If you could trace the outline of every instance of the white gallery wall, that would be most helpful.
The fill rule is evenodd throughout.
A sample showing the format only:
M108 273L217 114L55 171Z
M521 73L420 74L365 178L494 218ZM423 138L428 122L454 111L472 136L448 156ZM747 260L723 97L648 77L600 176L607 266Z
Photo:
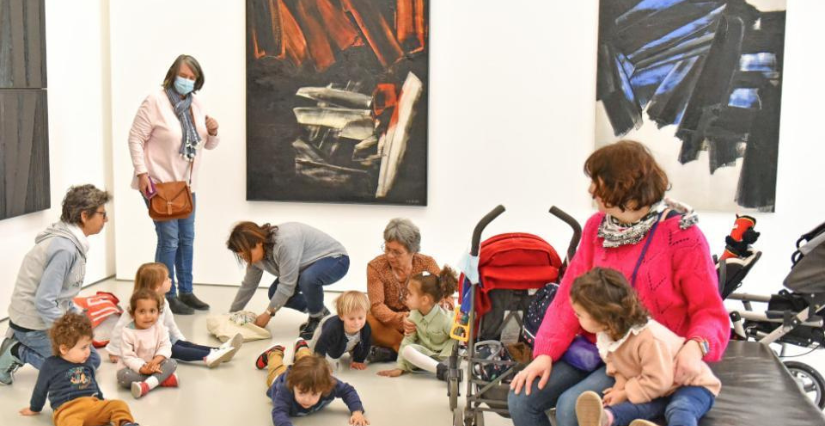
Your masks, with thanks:
M207 82L199 94L210 114L220 122L221 146L204 154L198 194L194 272L195 282L238 285L243 273L224 243L232 224L240 220L267 222L303 221L327 232L345 244L353 260L350 273L331 289L365 289L365 264L380 252L381 232L388 219L399 216L409 217L423 229L423 252L434 255L440 263L454 263L467 248L474 223L496 204L504 204L509 211L493 225L487 235L511 230L542 234L562 252L570 233L546 213L551 204L561 206L583 222L593 211L586 189L589 182L580 169L593 147L596 54L597 1L559 3L521 0L503 3L490 0L440 0L431 2L430 65L429 206L414 207L245 201L246 155L245 130L245 2L217 0L148 0L111 3L112 162L114 173L118 278L131 279L139 265L154 258L155 234L140 195L129 187L133 171L127 149L127 136L134 115L144 96L158 88L173 59L182 52L195 56L202 64ZM789 258L795 238L825 219L825 201L820 196L825 188L818 172L825 154L825 144L816 124L820 123L825 87L816 83L825 64L818 52L825 30L817 18L825 14L825 2L789 0L776 214L757 214L765 255L748 282L749 290L766 292L778 289L789 268ZM733 213L701 212L701 224L715 252L720 252L734 219ZM214 304L216 311L228 308L229 300Z
M72 185L90 183L113 192L110 134L109 47L108 23L109 19L108 0L91 0L76 2L61 0L45 0L45 8L51 203L50 209L0 221L0 318L6 317L17 273L24 256L33 245L35 236L60 217L62 200L67 189ZM85 283L92 283L115 274L113 219L101 234L91 237Z

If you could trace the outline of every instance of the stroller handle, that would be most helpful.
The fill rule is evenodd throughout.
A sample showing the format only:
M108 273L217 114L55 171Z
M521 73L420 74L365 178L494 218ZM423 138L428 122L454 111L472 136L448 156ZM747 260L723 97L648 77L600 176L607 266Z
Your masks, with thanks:
M504 212L506 208L502 205L498 205L478 222L474 230L472 238L471 255L474 256L478 256L481 235L486 226Z
M580 224L571 216L556 206L552 206L549 211L552 214L569 225L572 228L573 232L567 251L567 260L570 261L574 256L581 237L582 231Z

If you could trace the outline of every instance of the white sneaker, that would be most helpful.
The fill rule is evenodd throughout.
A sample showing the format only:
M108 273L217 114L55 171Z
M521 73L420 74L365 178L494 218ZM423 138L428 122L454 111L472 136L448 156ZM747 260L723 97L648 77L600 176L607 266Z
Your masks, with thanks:
M231 349L231 354L227 360L227 361L233 358L238 351L243 345L244 341L243 335L241 333L237 333L233 338L228 340L218 347L218 349Z
M206 366L209 368L213 368L217 366L221 363L227 361L232 358L233 352L232 354L233 348L221 348L213 349L210 353L205 359Z

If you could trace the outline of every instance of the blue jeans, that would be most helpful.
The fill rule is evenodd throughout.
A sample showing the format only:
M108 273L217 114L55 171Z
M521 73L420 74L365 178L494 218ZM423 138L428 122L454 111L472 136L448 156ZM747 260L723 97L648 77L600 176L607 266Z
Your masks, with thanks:
M578 426L578 421L575 412L575 406L577 398L582 392L590 390L601 394L604 389L614 386L614 379L606 375L606 370L604 366L590 373L576 369L563 361L558 361L553 364L550 377L544 389L538 389L539 377L533 381L530 395L525 394L527 389L523 388L518 396L511 390L508 396L508 410L515 426L551 426L546 410L556 407L556 426Z
M213 348L208 347L196 344L188 341L179 340L172 345L172 358L183 361L201 361L207 356Z
M710 391L703 387L686 386L678 388L671 396L656 399L648 403L638 404L627 402L607 408L614 414L613 426L626 426L636 419L652 420L660 418L664 414L668 426L697 426L698 422L710 409L714 403L715 397Z
M177 292L188 294L193 292L192 282L193 254L194 239L195 235L194 226L196 207L196 197L193 192L192 196L193 204L193 211L188 218L165 221L154 221L157 238L157 244L155 256L155 261L162 263L167 267L172 285L166 297L175 297ZM143 198L148 208L148 200Z
M284 306L301 312L312 314L322 313L324 307L324 301L323 286L329 285L338 281L345 276L348 271L350 260L346 254L338 257L326 257L316 261L300 272L296 291L287 301ZM268 296L271 300L277 289L280 279L275 279L268 291Z
M18 352L20 361L31 365L39 370L45 359L53 355L51 340L47 330L39 331L23 332L12 329L14 334L14 338L19 341ZM96 349L92 346L90 357L95 370L101 365L101 359Z

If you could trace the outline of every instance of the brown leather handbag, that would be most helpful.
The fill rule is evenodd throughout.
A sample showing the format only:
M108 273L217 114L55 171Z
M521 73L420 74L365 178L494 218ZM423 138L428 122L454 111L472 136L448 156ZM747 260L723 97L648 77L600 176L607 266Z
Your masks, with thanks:
M190 187L192 175L193 162L190 162L189 175L189 181L178 181L162 183L155 183L156 194L149 201L149 214L152 219L156 221L163 221L187 218L190 216L194 208L192 195Z

